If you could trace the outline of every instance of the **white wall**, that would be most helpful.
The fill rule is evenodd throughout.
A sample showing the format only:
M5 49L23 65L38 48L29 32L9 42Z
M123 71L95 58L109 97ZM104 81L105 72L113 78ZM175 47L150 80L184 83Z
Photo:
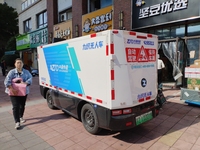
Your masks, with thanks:
M58 0L58 12L60 12L71 7L72 7L72 0Z
M36 30L37 28L37 19L36 15L47 9L46 2L48 0L42 0L40 1L34 5L29 7L29 8L25 10L21 13L19 15L19 33L22 34L23 34L24 30L23 32L23 22L28 19L31 18L32 31Z

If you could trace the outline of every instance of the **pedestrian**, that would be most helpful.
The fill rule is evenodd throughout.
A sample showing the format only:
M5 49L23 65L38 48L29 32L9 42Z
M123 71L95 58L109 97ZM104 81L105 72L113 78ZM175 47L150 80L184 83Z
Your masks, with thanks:
M5 76L6 74L6 64L4 58L1 62L2 75Z
M20 123L24 123L25 121L23 118L27 96L29 93L29 87L32 83L32 76L29 71L23 68L23 63L21 58L17 58L15 61L15 68L9 71L4 81L4 83L6 88L5 92L9 94L9 93L13 93L9 95L12 105L13 115L15 123L15 129L19 129L20 127ZM25 84L26 86L25 91L25 95L23 96L18 96L18 93L19 91L13 88L14 83L12 83L14 79L18 79L16 78L22 79L15 83L21 84Z
M160 56L158 53L158 60L157 64L158 62L157 66L158 78L158 87L161 86L162 80L162 69L166 67L165 66L163 62L160 58Z

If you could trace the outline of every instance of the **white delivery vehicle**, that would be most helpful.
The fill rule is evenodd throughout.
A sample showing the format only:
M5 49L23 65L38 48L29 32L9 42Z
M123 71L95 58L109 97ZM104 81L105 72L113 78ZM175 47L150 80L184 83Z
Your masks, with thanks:
M102 32L63 41L38 47L39 78L40 90L48 105L51 109L58 108L76 118L81 120L86 130L92 134L97 134L101 128L117 131L129 129L148 121L158 115L159 111L159 107L156 102L157 92L157 54L158 40L156 35L140 33L131 31L117 30L108 30Z

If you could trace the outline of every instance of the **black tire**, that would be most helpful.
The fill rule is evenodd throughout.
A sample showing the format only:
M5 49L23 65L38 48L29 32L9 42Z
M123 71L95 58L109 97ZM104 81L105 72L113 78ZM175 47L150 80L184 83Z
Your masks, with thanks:
M84 127L89 133L93 134L97 134L100 130L98 121L96 113L93 108L90 104L86 104L82 107L81 114L81 119Z
M53 102L51 94L50 95L50 90L48 90L46 94L46 98L48 107L51 109L56 109L56 108L53 104Z

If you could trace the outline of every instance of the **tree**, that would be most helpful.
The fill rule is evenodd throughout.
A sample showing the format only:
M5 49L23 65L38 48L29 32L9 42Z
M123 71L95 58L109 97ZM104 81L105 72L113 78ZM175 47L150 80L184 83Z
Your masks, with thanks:
M13 8L9 6L5 3L1 4L0 5L0 57L2 57L3 56L7 46L7 48L11 47L8 45L10 44L13 45L13 42L16 42L12 40L17 34L18 36L18 15L17 11ZM12 44L10 42L8 41L12 41ZM10 49L6 49L8 50Z

